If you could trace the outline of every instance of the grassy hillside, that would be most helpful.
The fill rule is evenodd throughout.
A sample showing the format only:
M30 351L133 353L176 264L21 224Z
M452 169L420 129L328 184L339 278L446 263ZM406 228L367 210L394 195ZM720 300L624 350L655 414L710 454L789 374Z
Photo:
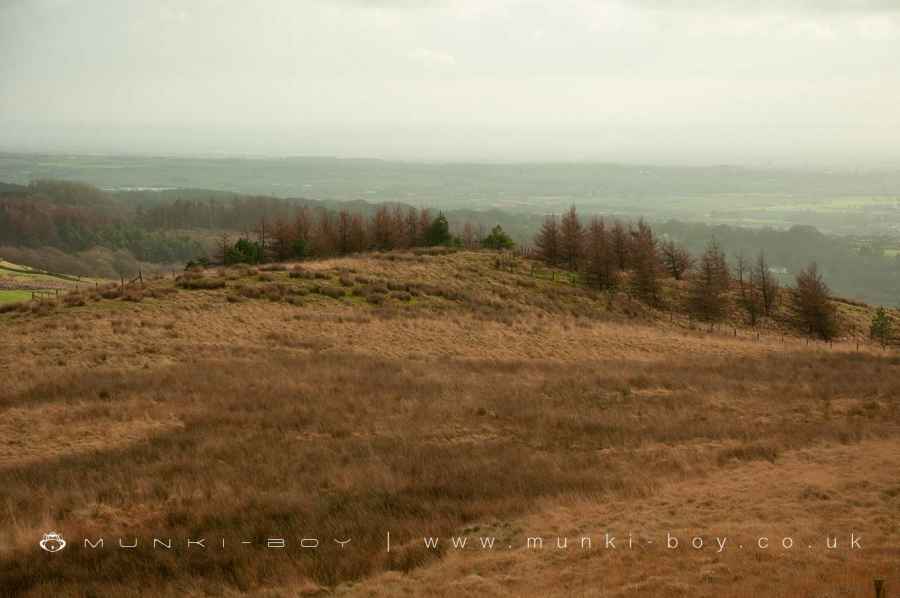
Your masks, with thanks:
M674 313L648 308L622 294L604 295L579 287L564 275L521 260L498 266L492 253L418 251L253 268L213 269L121 288L111 285L67 295L64 300L3 309L0 326L10 350L0 354L0 484L2 488L0 573L5 595L292 596L330 591L342 595L535 595L870 596L873 575L898 580L900 557L900 402L900 357L846 335L833 345L809 343L781 319L756 332L734 320L711 330ZM862 552L825 549L824 534L847 536L851 531L864 537ZM52 528L74 544L59 554L42 553L35 542ZM605 532L638 538L641 549L615 552L602 549ZM665 550L667 531L688 543L694 534L706 537L706 549ZM797 548L762 550L750 544L760 536L796 538ZM188 550L184 538L228 539L225 549ZM841 303L844 318L864 323L872 312L867 306ZM586 534L594 539L592 551L555 549L558 535L574 545ZM739 546L719 555L711 546L718 533ZM108 548L93 551L73 545L105 535ZM152 537L176 539L173 551L151 549ZM541 551L527 549L524 538L541 534L548 545ZM453 550L450 534L472 537L468 550ZM134 552L115 548L119 536L143 542ZM481 536L497 538L494 550L472 549ZM266 538L287 538L286 550L266 549ZM300 538L322 538L317 550L299 549ZM422 536L445 538L437 550L424 547ZM670 284L666 297L673 303L684 290ZM344 549L333 539L353 538Z

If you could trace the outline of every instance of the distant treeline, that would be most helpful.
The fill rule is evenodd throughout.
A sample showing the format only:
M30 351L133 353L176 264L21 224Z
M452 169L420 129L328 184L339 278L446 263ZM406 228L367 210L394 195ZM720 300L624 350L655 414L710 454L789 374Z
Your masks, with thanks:
M59 251L81 255L94 248L128 252L137 261L156 263L169 263L203 259L249 262L340 255L371 250L388 250L433 245L512 247L513 241L501 228L469 221L454 230L444 213L397 204L344 203L243 195L224 192L185 190L157 192L140 191L108 193L87 184L62 181L37 181L28 186L0 192L0 247L35 250L42 247L57 250L52 260L40 258L41 266L52 269L52 261L59 261Z
M267 243L285 245L275 238L293 235L303 238L305 255L333 255L365 249L413 246L424 242L425 221L433 221L439 211L411 207L401 203L374 204L363 201L345 202L251 195L198 189L147 190L106 192L85 184L60 181L37 181L26 187L7 186L0 190L0 246L26 248L33 251L48 246L69 254L80 254L97 248L128 255L141 262L174 263L220 254L221 232L228 231L234 244L241 238L256 243L263 224ZM764 249L773 268L784 283L813 260L838 294L894 306L900 299L900 258L869 250L858 240L823 234L809 226L797 226L784 230L667 221L653 223L654 232L662 241L674 240L696 256L703 252L708 241L715 237L732 264L739 255L752 256ZM453 210L444 212L452 242L471 247L491 237L492 228L499 224L510 239L527 248L543 222L543 217L532 213L495 210ZM605 214L610 222L615 215Z
M30 248L50 247L71 253L81 252L97 247L105 248L113 251L124 250L140 261L166 263L188 260L202 252L202 247L188 236L168 234L164 231L148 229L135 220L133 208L90 185L59 181L37 181L21 191L17 190L0 193L0 246L8 246Z

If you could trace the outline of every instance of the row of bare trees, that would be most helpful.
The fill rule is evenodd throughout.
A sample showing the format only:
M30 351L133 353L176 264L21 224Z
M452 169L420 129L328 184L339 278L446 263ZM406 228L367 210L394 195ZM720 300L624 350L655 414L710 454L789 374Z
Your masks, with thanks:
M457 236L451 235L448 219L441 213L433 214L430 210L408 207L380 205L369 218L363 214L346 210L335 211L322 208L299 207L291 220L280 214L273 219L261 218L252 230L246 230L234 241L229 234L222 234L218 239L215 259L222 263L279 261L310 257L326 257L375 250L384 251L451 244L469 248L478 247L483 241L481 228L467 221Z
M661 278L670 277L687 285L686 308L693 317L712 323L725 319L732 308L737 307L745 313L750 324L756 326L762 317L775 317L782 296L790 296L790 314L798 325L810 333L829 340L837 331L836 313L830 299L830 291L814 263L797 275L795 289L783 290L764 253L760 252L752 262L739 253L733 269L716 239L711 240L702 254L696 258L684 247L671 240L658 240L650 226L643 220L629 223L593 217L585 227L573 206L561 216L547 216L534 241L538 256L547 263L581 274L588 285L609 290L627 285L627 290L652 306L662 306Z
M584 274L588 283L596 288L611 289L619 285L621 280L621 272L630 271L632 284L638 295L653 304L659 301L658 273L659 263L658 245L651 228L642 220L627 226L617 219L609 223L602 218L592 218L588 226L583 226L574 206L560 217L548 215L535 239L538 255L549 264Z

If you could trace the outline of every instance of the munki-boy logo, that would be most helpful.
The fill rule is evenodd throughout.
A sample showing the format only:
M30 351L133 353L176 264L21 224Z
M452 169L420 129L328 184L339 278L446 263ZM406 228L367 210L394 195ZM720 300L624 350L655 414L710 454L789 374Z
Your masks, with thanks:
M66 542L59 533L55 532L48 532L50 533L44 534L39 544L43 550L53 553L61 551L66 546Z

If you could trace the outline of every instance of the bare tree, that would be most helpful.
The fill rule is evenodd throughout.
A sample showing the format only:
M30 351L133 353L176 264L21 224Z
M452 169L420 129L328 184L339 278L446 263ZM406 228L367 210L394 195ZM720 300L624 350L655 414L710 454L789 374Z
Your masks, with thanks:
M418 243L418 215L416 209L411 207L407 210L403 226L404 244L408 247L415 247Z
M675 280L682 280L683 276L693 266L693 259L689 252L682 246L676 244L672 239L661 244L660 251L662 261L666 269Z
M398 205L392 210L390 220L391 234L393 241L395 247L402 249L407 249L413 246L413 242L407 237L404 214L401 207Z
M273 243L273 249L278 260L281 261L289 259L293 253L293 246L296 236L294 228L283 219L280 216L275 222L272 233Z
M309 208L304 206L297 211L294 223L294 227L296 238L302 241L305 245L309 245L312 238L312 217Z
M618 272L617 263L611 249L609 236L603 218L592 218L587 232L586 251L588 279L592 285L601 288L611 288L615 286Z
M462 235L462 239L463 245L468 249L476 248L477 244L474 227L471 222L467 220L464 224Z
M376 210L371 222L371 233L370 235L376 249L383 250L388 250L393 249L395 245L394 230L391 215L386 205L380 205Z
M735 261L735 276L738 282L740 294L742 299L745 299L746 291L745 282L745 278L748 274L749 266L743 252L739 252L736 256Z
M314 245L315 253L320 256L327 256L334 255L337 250L337 225L335 221L335 215L331 210L319 210L319 215L314 240Z
M267 221L265 217L261 217L254 232L256 233L259 250L259 261L264 263L267 259L269 236L268 238L269 230Z
M351 217L348 244L348 248L350 252L361 252L367 250L368 242L366 232L365 221L362 215L358 213L354 213Z
M559 234L560 257L565 266L574 271L578 269L584 254L584 231L574 204L562 217L560 221Z
M559 224L556 215L550 215L545 218L542 226L535 239L535 244L542 259L549 264L553 265L558 263L560 255L560 243Z
M342 209L338 214L336 235L337 249L338 254L343 255L351 252L351 224L352 218L350 214L346 209Z
M794 311L797 323L810 334L819 336L824 340L831 340L837 333L837 315L835 307L830 303L830 290L819 272L816 264L812 263L805 269L797 274L794 298Z
M715 322L721 320L727 312L727 292L730 285L730 274L724 253L716 240L712 239L699 260L696 272L691 281L690 302L691 311L701 319L710 322Z
M416 234L416 241L415 245L424 247L428 245L428 232L432 223L432 219L430 211L426 208L420 208Z
M623 271L629 266L629 249L628 234L623 225L620 221L616 220L613 225L611 231L611 242L613 251L616 258L618 270Z
M755 265L751 273L751 283L756 289L759 295L760 300L763 313L767 316L771 316L774 311L776 304L780 286L777 280L771 271L765 256L764 252L760 251Z
M651 305L658 305L660 301L659 279L658 279L660 266L657 243L651 228L641 219L637 224L636 230L631 231L632 238L630 256L632 264L632 288L639 297Z
M224 265L228 265L229 261L229 253L232 246L228 232L224 232L217 238L217 249L216 258Z

